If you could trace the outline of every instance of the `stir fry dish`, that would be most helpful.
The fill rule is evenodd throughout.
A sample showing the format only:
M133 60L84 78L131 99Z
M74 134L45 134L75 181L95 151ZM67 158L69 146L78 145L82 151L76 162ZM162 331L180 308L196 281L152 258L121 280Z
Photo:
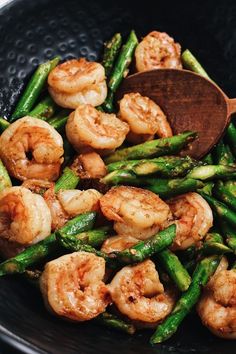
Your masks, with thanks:
M181 153L197 138L198 131L186 131L174 136L164 107L137 92L129 92L117 102L116 93L123 79L130 73L163 68L187 69L209 78L202 66L188 49L182 52L180 45L166 33L152 31L139 41L132 30L125 42L119 32L106 44L101 62L91 62L84 58L77 58L63 62L57 57L39 66L28 82L11 116L0 118L0 252L3 261L0 265L0 276L21 273L23 277L38 285L46 307L50 312L61 319L77 322L90 321L132 334L145 328L152 330L150 344L160 343L171 337L191 311L195 311L204 325L215 335L227 339L236 339L236 128L232 120L223 137L208 155L199 161Z

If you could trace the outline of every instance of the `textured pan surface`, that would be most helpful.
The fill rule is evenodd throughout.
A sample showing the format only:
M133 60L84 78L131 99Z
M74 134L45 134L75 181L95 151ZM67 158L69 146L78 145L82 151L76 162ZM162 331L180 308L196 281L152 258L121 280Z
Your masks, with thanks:
M101 52L103 41L108 39L115 31L121 31L125 36L131 28L136 29L139 36L146 34L149 30L156 29L167 32L182 44L183 48L189 47L204 65L209 74L225 91L231 97L236 95L236 1L160 1L156 0L154 5L149 1L134 5L132 1L80 0L36 0L16 0L0 11L0 114L9 114L20 88L38 63L59 54L63 59L81 56L85 56L91 60L98 59ZM69 354L119 353L130 354L203 353L226 354L235 352L235 342L225 342L213 336L201 325L199 320L193 315L188 318L174 337L163 345L152 347L148 344L149 332L130 336L90 324L77 325L60 321L46 312L38 292L27 283L17 278L0 278L0 335L15 347L29 353L41 353Z

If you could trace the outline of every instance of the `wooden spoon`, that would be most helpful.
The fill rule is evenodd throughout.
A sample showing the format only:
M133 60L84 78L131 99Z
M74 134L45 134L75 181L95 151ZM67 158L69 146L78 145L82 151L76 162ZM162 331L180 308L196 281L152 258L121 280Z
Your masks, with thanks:
M142 95L150 98L160 106L167 116L172 128L174 134L188 130L192 130L198 132L199 138L190 145L188 149L184 151L183 155L189 155L195 158L200 158L206 154L219 140L230 121L230 115L236 111L236 99L229 99L217 85L197 74L186 70L168 69L157 69L132 75L126 78L121 85L117 94L117 100L121 99L125 93L138 92Z

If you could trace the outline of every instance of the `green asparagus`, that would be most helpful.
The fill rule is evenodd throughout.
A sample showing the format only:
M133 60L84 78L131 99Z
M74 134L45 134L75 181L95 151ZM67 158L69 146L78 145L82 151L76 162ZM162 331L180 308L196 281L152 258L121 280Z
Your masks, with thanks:
M208 165L204 166L199 166L194 168L188 173L187 177L190 178L194 178L202 180L221 179L230 178L228 177L232 178L236 177L236 165L227 166L223 165Z
M236 128L233 122L231 121L226 131L226 140L229 145L232 152L235 158L236 154Z
M17 119L26 115L30 112L39 96L44 85L50 72L58 63L60 59L59 57L56 57L52 60L47 62L40 65L39 66L32 76L24 91L22 96L17 104L15 109L9 121L12 122Z
M222 233L225 239L225 241L230 248L236 253L236 232L234 228L226 222L224 221L221 222L221 227Z
M150 157L159 157L159 156L175 154L177 153L191 142L197 137L197 133L190 131L185 132L168 138L162 138L150 141L144 143L129 147L130 148L119 149L110 155L104 160L106 164L108 164L119 161L130 160L142 159Z
M136 329L135 328L133 324L130 324L121 319L115 315L107 312L105 312L103 313L97 317L96 317L94 321L107 327L119 330L129 334L134 334Z
M228 145L224 144L223 140L220 140L216 146L215 147L212 153L213 155L214 162L215 164L226 165L232 164L234 162L234 158L230 149Z
M167 249L164 250L157 254L156 258L160 261L163 267L163 269L165 269L169 276L177 286L180 291L186 291L188 288L191 282L191 278L187 271L183 266L178 258L174 253Z
M113 68L115 60L118 54L122 44L122 37L120 33L116 33L111 39L111 40L106 43L105 42L104 49L102 64L105 70L106 77L108 78Z
M63 130L69 117L67 116L63 117L54 117L48 120L48 123L57 130L59 131Z
M3 164L1 160L0 161L0 192L6 188L9 187L13 186L12 185L11 180L10 178L7 170Z
M167 156L163 157L160 157L152 159L122 161L109 164L107 167L108 173L117 170L129 170L133 171L136 175L143 175L156 174L157 176L170 178L179 177L186 175L193 167L198 166L202 163L188 157L180 157Z
M54 102L50 96L47 96L41 101L37 104L35 108L28 113L29 116L39 118L43 118L43 117L47 119L51 117L55 114L56 106L55 102Z
M163 230L158 233L145 241L141 241L133 247L126 249L120 252L113 252L109 254L99 251L87 244L85 244L80 240L67 234L64 236L60 229L57 233L57 237L62 246L72 251L84 251L96 254L96 255L105 259L109 268L116 268L122 265L131 264L141 262L146 259L159 252L171 245L175 236L176 228L174 224Z
M126 43L122 46L121 50L115 63L112 71L110 77L108 84L109 91L106 99L103 105L104 110L108 112L112 112L113 108L113 100L114 94L119 86L124 77L127 75L128 68L132 60L133 54L138 42L135 32L132 30L130 33Z
M109 237L109 232L111 232L111 231L110 227L106 226L95 229L82 232L75 236L78 240L95 248L96 248L102 245L105 240Z
M226 187L222 181L218 181L215 185L214 190L213 188L213 193L216 198L223 202L236 212L236 197L234 193L232 193L230 189Z
M10 123L5 119L1 117L0 118L0 134L10 126Z
M62 174L56 182L54 187L55 193L59 192L59 190L66 189L75 189L78 184L80 179L74 171L68 167L65 167L62 173Z
M172 312L157 328L155 332L152 336L150 340L151 344L161 343L169 338L177 331L178 327L189 312L196 303L201 293L202 287L206 285L211 275L213 275L218 265L220 260L220 256L211 256L200 261L195 270L192 277L192 281L187 291L183 293L179 300L177 302Z
M198 252L201 256L204 255L222 255L226 253L232 253L232 249L224 245L222 236L218 233L214 233L208 233L207 236L206 236L202 246Z
M145 183L145 189L147 189L157 194L162 198L167 199L165 198L170 198L184 193L196 191L204 187L204 183L203 182L196 179L187 178L177 179L164 179L150 178L146 178Z
M207 73L195 57L190 51L191 50L186 49L182 54L181 57L183 65L185 68L190 70L201 75L202 76L210 80L211 80Z
M230 224L232 227L236 227L236 213L228 208L224 203L220 202L211 196L208 195L203 192L199 191L199 192L202 196L208 203L211 207L214 213L219 217L221 221L225 221L225 222Z
M202 161L207 164L209 165L213 164L213 157L211 153L208 153L207 155L202 158Z
M42 260L46 257L51 254L58 249L58 245L55 232L47 237L43 240L29 247L14 257L9 259L4 262L0 264L0 277L7 274L18 273L23 273L26 269L28 267ZM82 214L76 217L68 222L59 230L61 234L65 236L70 235L74 236L81 232L86 231L92 228L95 221L96 213L92 212L87 212L89 213Z

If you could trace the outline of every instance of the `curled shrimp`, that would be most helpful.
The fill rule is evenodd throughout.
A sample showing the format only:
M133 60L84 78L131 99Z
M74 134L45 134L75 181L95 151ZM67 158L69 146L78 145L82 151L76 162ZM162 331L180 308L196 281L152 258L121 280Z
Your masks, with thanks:
M113 114L109 114L101 112L96 109L90 105L80 105L75 111L71 113L66 125L66 134L68 139L75 149L80 149L84 147L90 147L96 149L100 151L108 150L112 150L116 148L122 144L129 130L127 123L123 122L119 119Z
M102 195L101 193L94 189L83 190L85 191L77 190L60 190L57 195L57 197L63 208L70 217L73 217L80 214L90 211L97 211L99 208L99 201Z
M3 161L10 175L21 180L32 179L38 179L50 181L56 180L59 175L61 165L63 161L63 141L61 135L51 126L43 120L27 116L13 123L4 131L0 137L0 157Z
M227 270L227 262L224 262L224 266L220 265L215 273L208 283L203 292L203 294L197 306L198 313L204 325L217 336L229 339L236 339L236 269Z
M34 244L43 239L51 233L51 216L50 211L42 196L33 193L29 190L23 187L18 187L14 186L6 189L0 193L0 237L22 245Z
M165 291L162 283L160 282L158 273L155 268L155 264L150 260L147 260L135 266L127 266L121 269L114 277L108 287L111 295L112 300L120 312L131 320L140 321L145 324L156 324L165 318L171 311L175 302L175 298L170 290Z
M103 103L107 94L107 88L105 80L105 70L101 64L94 62L90 62L82 58L80 59L73 59L59 65L52 70L48 76L49 92L57 104L63 107L75 109L81 104L90 104L94 106L97 106Z
M175 222L177 227L176 232L176 236L173 245L173 250L185 249L194 244L198 244L212 226L213 224L213 216L211 208L208 204L199 194L193 192L184 194L172 199L167 202L173 215L177 219Z
M161 138L173 136L171 128L164 113L158 105L153 101L147 97L143 96L138 93L130 93L124 95L120 102L120 109L119 116L122 120L128 122L130 129L130 131L126 139L136 143L140 141L140 137L142 141L151 138L156 134Z
M51 185L51 187L47 189L45 193L44 192L43 197L45 201L46 202L51 214L52 223L51 224L52 231L54 231L62 227L70 218L68 214L64 209L61 204L56 195L54 185Z
M65 255L46 264L45 269L40 279L40 286L44 299L46 305L52 312L61 317L75 321L85 321L93 318L104 312L106 307L109 303L110 299L107 287L103 281L105 273L105 263L104 259L93 254L84 252L75 252L71 254Z
M179 44L174 42L173 38L170 37L167 33L155 31L151 31L147 36L146 35L136 48L135 53L136 65L137 71L141 72L148 70L166 68L173 68L180 69L182 68L181 59L181 48Z
M162 228L171 216L170 207L156 195L150 191L139 188L126 186L120 186L110 189L100 200L100 206L103 214L110 220L115 221L114 228L119 234L128 235L138 238L144 239L152 235Z
M106 253L111 253L115 251L122 251L127 248L129 248L133 246L139 242L140 240L131 236L123 235L118 235L116 236L112 236L105 240L100 250Z
M93 151L89 151L81 154L75 159L71 167L72 170L76 171L76 174L81 178L87 178L91 179L92 178L100 178L104 177L107 173L106 165L102 159L99 154Z

